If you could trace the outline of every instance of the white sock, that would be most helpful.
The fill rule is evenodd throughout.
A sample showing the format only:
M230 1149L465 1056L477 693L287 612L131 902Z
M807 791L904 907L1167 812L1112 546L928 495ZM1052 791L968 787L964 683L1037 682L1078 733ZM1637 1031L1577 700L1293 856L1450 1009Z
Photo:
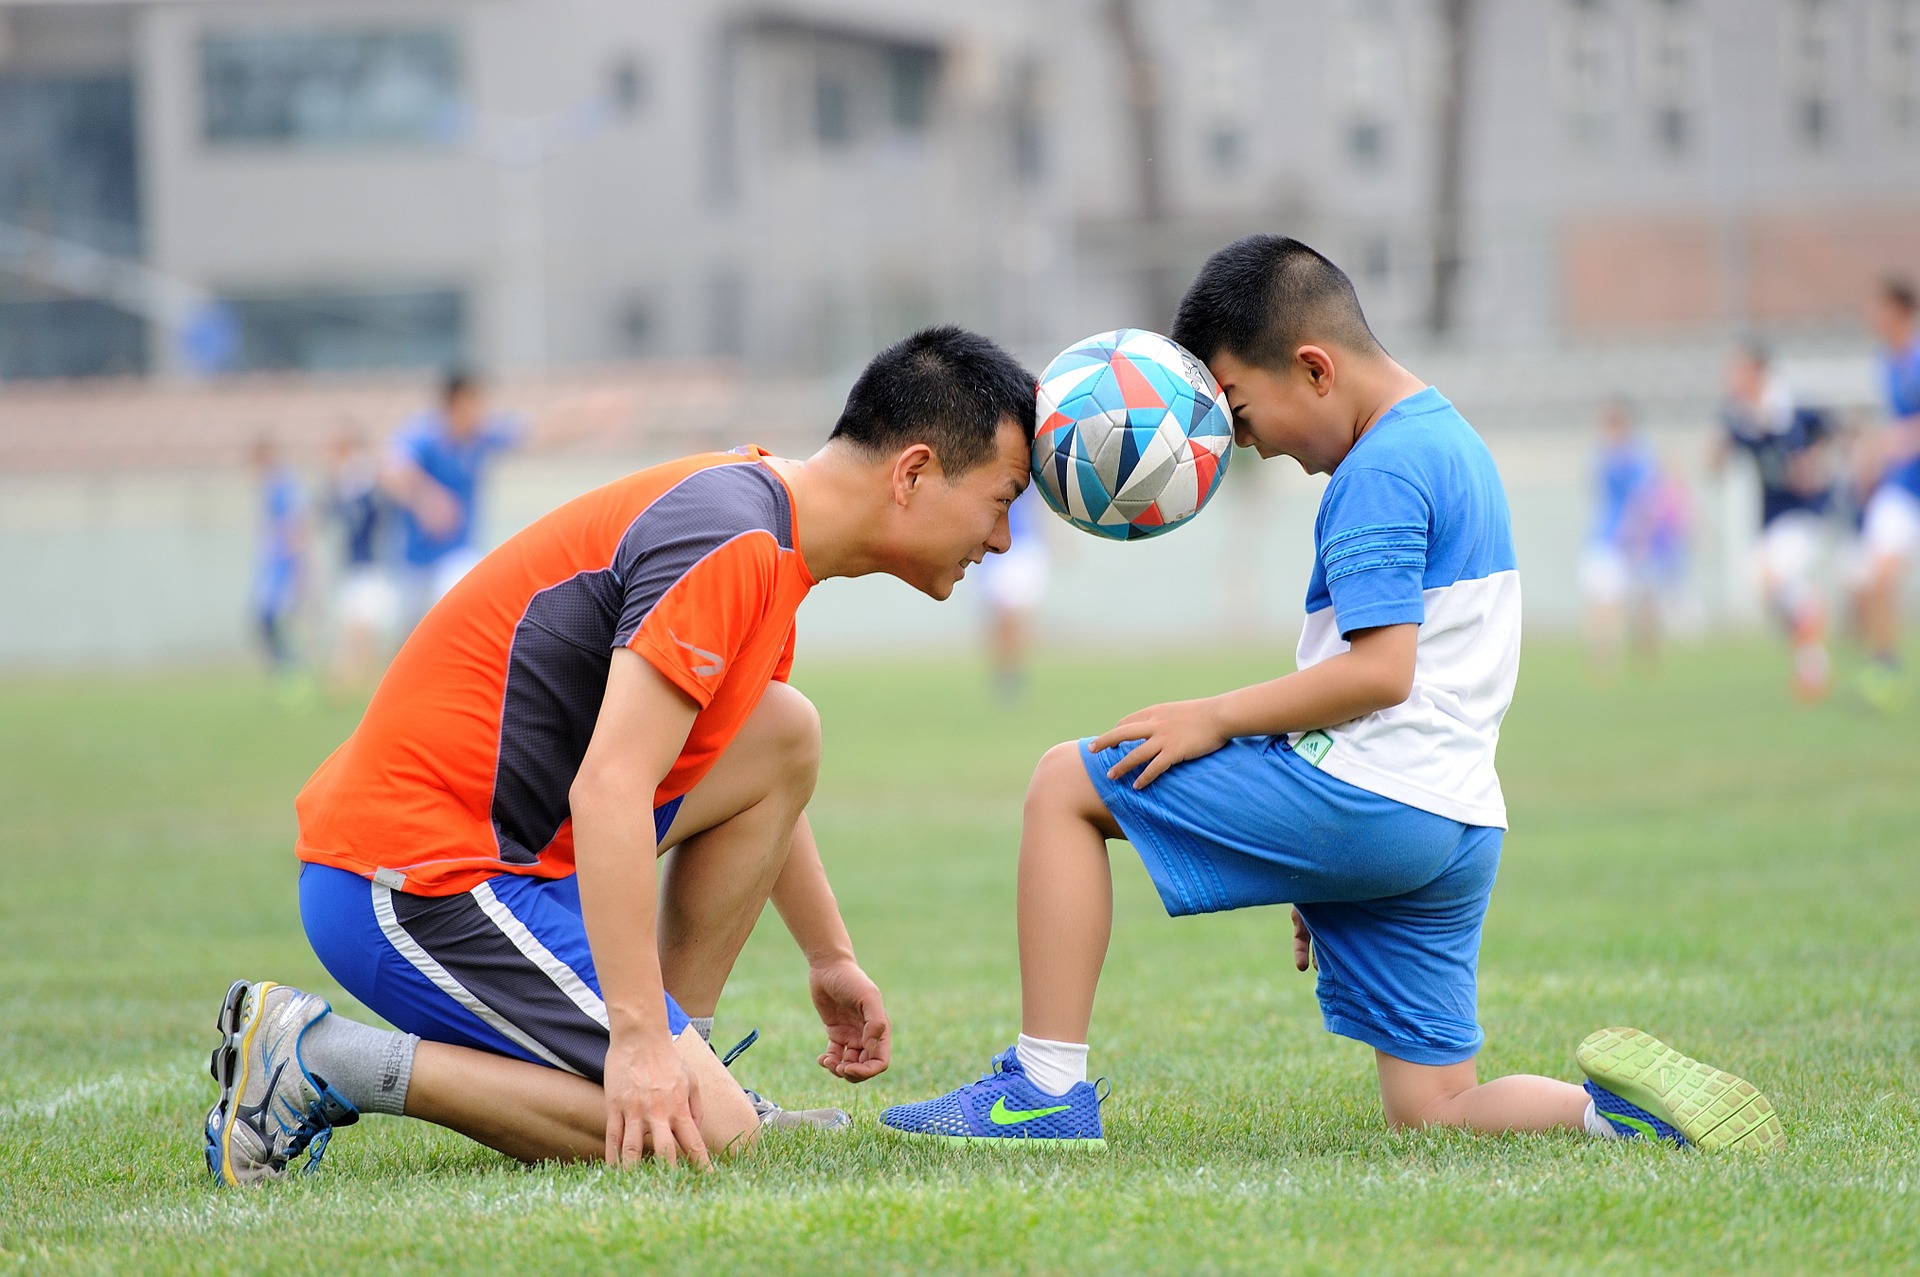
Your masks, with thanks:
M1062 1096L1075 1085L1087 1080L1088 1045L1034 1038L1023 1033L1018 1036L1016 1051L1017 1058L1030 1081L1042 1092L1055 1096Z
M689 1022L702 1039L710 1042L714 1017L710 1015L702 1017L689 1017Z
M1595 1103L1590 1098L1584 1114L1584 1123L1586 1134L1597 1138L1616 1139L1623 1138L1619 1131L1603 1116L1598 1113Z

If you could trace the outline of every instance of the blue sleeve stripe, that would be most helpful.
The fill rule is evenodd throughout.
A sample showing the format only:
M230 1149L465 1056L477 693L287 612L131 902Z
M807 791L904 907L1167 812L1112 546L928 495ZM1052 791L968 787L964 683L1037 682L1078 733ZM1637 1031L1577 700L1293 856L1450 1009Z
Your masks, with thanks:
M1428 543L1425 537L1403 536L1394 538L1383 537L1356 544L1351 542L1338 550L1323 553L1322 561L1328 565L1350 559L1356 556L1399 551L1417 552L1424 565Z
M1329 585L1364 572L1391 569L1423 569L1425 565L1425 555L1400 555L1371 558L1363 561L1346 563L1337 568L1328 568L1325 579Z
M1424 543L1429 529L1425 522L1403 521L1360 525L1342 530L1326 538L1322 545L1323 552L1346 541L1356 538L1379 534L1396 533L1415 535Z

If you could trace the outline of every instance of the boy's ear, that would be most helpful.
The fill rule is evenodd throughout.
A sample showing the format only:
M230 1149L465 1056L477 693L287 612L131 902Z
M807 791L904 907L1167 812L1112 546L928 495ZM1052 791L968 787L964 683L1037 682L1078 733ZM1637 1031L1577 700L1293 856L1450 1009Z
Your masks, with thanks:
M1332 390L1336 377L1335 363L1330 353L1324 348L1311 344L1298 347L1295 356L1296 363L1306 375L1316 394L1324 396Z

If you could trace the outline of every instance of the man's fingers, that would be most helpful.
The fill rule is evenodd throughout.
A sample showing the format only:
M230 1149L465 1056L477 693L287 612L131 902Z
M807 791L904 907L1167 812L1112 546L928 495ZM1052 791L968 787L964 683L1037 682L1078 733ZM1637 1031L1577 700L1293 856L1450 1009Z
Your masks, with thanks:
M675 1116L672 1122L672 1135L680 1149L684 1151L689 1162L695 1166L704 1169L711 1167L711 1159L694 1117L689 1113Z
M621 1166L622 1145L624 1125L620 1113L610 1109L608 1117L605 1141L605 1159L608 1165L616 1167Z
M649 1124L652 1140L652 1154L655 1160L671 1168L677 1165L679 1149L675 1139L671 1123L669 1119L653 1119Z
M639 1164L646 1155L646 1125L641 1121L626 1118L623 1122L623 1133L620 1145L620 1159L618 1163L625 1168Z

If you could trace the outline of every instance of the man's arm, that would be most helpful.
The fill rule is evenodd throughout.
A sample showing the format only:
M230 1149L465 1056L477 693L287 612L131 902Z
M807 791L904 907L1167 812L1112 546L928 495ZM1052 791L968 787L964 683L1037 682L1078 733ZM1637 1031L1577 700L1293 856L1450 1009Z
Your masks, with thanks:
M890 1024L878 989L859 966L805 815L798 821L785 866L772 891L772 902L808 962L811 995L829 1036L829 1048L818 1060L821 1066L850 1082L864 1081L887 1069L890 1057Z
M445 487L431 477L408 450L404 442L396 441L383 458L378 475L378 485L387 496L411 512L423 528L434 536L445 536L458 527L461 516L459 502Z
M603 1079L607 1106L606 1155L609 1164L633 1164L649 1153L671 1165L682 1150L698 1165L709 1162L692 1107L688 1073L669 1035L656 938L657 844L652 814L655 791L681 751L697 712L694 702L637 654L622 647L612 652L606 694L586 753L570 791L575 856L584 923L609 1020L610 1040Z
M1418 625L1407 623L1353 631L1349 651L1292 674L1213 697L1151 706L1128 716L1092 744L1099 751L1130 740L1141 742L1108 772L1115 780L1137 767L1142 769L1133 786L1143 788L1178 762L1212 753L1233 737L1276 734L1336 725L1405 702L1413 685Z

